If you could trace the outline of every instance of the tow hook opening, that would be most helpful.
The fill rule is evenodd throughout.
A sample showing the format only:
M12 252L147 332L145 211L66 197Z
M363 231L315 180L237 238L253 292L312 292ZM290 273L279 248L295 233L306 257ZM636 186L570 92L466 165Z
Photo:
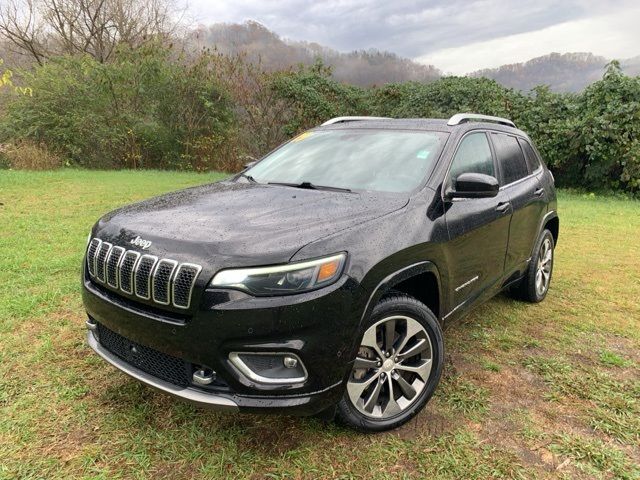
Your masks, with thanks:
M192 382L197 385L201 385L204 386L212 384L217 378L217 373L213 370L209 368L205 367L197 367L192 376Z

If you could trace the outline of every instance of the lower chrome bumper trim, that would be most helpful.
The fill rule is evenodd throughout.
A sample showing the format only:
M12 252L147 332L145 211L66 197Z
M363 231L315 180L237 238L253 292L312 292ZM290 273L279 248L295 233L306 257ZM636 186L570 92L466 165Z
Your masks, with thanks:
M154 377L138 369L123 361L105 349L100 345L90 330L87 335L87 343L96 353L106 361L118 369L137 380L149 386L168 394L197 405L218 410L235 411L239 410L238 405L230 399L218 395L201 392L190 388L179 388L172 384Z

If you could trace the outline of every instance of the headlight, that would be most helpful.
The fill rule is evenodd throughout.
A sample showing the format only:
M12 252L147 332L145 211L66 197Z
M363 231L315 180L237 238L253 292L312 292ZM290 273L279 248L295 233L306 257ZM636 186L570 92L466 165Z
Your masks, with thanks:
M211 286L226 288L236 288L257 296L279 295L300 293L331 284L340 277L346 261L346 253L341 253L334 255L314 260L276 266L222 270L216 274L211 282Z

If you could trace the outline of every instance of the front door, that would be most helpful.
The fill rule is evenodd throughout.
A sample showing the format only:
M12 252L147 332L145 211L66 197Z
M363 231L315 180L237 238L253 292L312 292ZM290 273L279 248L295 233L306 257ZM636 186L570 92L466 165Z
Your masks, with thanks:
M498 288L504 273L504 262L507 249L511 211L511 205L507 194L501 191L495 198L453 199L447 206L445 216L449 238L447 253L450 269L450 296L453 300L450 311L470 302L484 292ZM454 156L446 182L452 183L458 175L469 172L480 173L497 177L496 166L489 144L487 134L482 131L474 131L463 137Z

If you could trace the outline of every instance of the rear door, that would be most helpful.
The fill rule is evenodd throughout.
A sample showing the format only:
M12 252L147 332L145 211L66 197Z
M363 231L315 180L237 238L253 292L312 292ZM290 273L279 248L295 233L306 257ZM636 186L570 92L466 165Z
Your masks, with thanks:
M450 268L450 296L453 300L451 306L452 310L477 297L484 291L495 285L502 277L508 238L511 209L506 192L500 192L494 198L454 199L447 205L445 216L449 237L449 241L446 246ZM490 146L487 133L483 131L473 131L462 138L452 161L445 184L451 184L459 174L470 172L487 174L497 178L497 168Z
M537 157L528 159L523 148L531 145L525 145L525 140L516 136L503 133L492 132L491 137L498 162L500 173L501 191L507 195L513 210L509 231L509 237L507 253L505 260L505 274L510 276L524 271L529 261L534 244L538 234L539 222L546 209L544 198L544 190L541 186L539 176L542 172L541 166L538 161L536 166Z

